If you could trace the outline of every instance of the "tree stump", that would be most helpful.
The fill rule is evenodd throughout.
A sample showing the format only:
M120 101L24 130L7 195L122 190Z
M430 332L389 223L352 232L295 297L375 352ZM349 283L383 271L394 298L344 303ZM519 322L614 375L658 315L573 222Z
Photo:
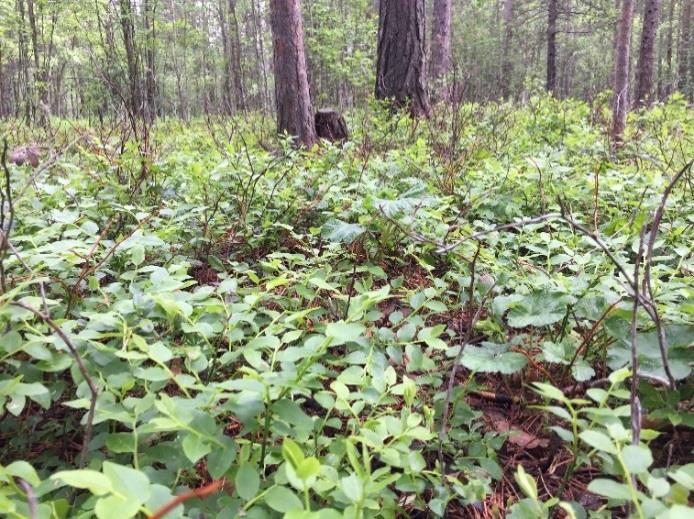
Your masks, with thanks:
M350 138L345 120L342 114L334 110L322 109L315 114L315 120L316 132L318 137L333 142L343 142Z

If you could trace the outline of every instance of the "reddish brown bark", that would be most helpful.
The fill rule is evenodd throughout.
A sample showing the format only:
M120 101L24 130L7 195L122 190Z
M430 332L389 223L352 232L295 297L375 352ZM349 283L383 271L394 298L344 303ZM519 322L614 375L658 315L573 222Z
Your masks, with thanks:
M646 0L644 7L643 25L637 73L637 83L635 95L635 103L638 105L645 105L653 100L653 75L655 56L655 44L657 33L659 18L659 8L660 0Z
M271 0L270 4L275 83L275 92L278 130L297 137L300 143L310 148L317 140L312 106L309 91L304 44L304 33L299 0Z

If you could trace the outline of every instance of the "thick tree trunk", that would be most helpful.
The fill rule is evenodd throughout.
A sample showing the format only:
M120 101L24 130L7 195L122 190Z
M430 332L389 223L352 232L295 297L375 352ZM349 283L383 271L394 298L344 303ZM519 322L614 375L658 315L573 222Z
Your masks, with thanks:
M558 0L549 0L548 5L547 32L547 53L546 76L546 90L551 93L555 93L557 72L556 62L557 58L556 37L557 31L558 9Z
M655 43L657 34L659 19L659 8L660 0L646 0L644 7L643 25L637 73L637 83L635 95L635 103L640 106L649 104L653 99L653 73L655 57Z
M630 42L632 29L634 5L634 0L622 0L621 10L617 30L614 77L613 122L612 134L616 143L620 144L626 124L626 119L629 106L629 76L630 54Z
M424 0L381 0L379 12L379 24L377 54L377 72L375 94L377 99L390 100L395 107L408 107L413 116L429 116L430 109L426 78L425 57L425 17Z
M451 45L451 20L452 0L434 0L431 45L430 72L431 79L435 81L440 80L448 75L451 69L452 64Z
M297 137L300 143L310 148L317 140L313 113L309 91L304 44L303 27L300 8L300 0L271 0L270 5L275 81L275 90L278 132L286 132Z

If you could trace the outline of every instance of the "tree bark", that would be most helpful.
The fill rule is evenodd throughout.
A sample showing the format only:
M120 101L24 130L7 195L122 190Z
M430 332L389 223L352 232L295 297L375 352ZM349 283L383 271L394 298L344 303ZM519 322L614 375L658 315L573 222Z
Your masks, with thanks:
M233 78L232 83L234 90L235 98L235 102L237 109L242 111L246 109L246 104L243 73L243 68L241 64L241 48L239 30L239 26L236 11L236 6L237 0L228 0L229 18L229 26L230 72Z
M452 9L451 0L434 0L431 45L430 75L432 80L437 81L443 79L449 74L452 65L451 44L451 11Z
M694 85L692 85L690 75L692 71L690 62L694 56L692 49L691 21L692 15L692 0L682 0L680 20L680 36L678 56L678 88L681 92L691 95Z
M556 41L558 12L558 0L548 0L548 7L547 30L547 53L546 76L546 90L554 95L556 88L557 69L556 65L557 55Z
M659 20L659 8L660 0L646 0L644 6L643 24L637 73L637 85L635 95L635 102L637 106L641 106L649 104L653 99L653 75L655 51L655 45Z
M142 105L141 99L139 70L134 38L134 24L132 7L129 0L120 0L120 19L124 45L126 53L126 58L128 73L129 91L128 108L132 117L140 117Z
M614 74L613 122L612 135L617 144L621 143L623 133L626 126L626 118L629 107L629 75L630 53L630 42L632 29L634 5L634 0L622 0L621 10L617 28L616 48Z
M413 116L429 116L430 112L425 63L425 17L424 0L381 0L379 12L379 23L377 53L377 70L375 94L377 99L390 100L395 107L408 107Z
M317 140L312 106L309 91L304 44L303 26L300 7L300 0L271 0L270 4L273 45L273 56L275 79L275 91L278 131L287 133L298 138L299 142L307 147L311 147Z
M146 103L145 110L146 119L151 123L157 115L156 98L156 82L155 59L155 47L156 43L155 24L156 0L144 0L144 17L145 29L147 33L145 55L145 99Z
M502 97L508 99L511 94L511 83L513 72L513 63L511 53L511 43L513 36L514 0L504 0L502 13L503 25L503 34L501 64L501 76L499 79L501 86Z

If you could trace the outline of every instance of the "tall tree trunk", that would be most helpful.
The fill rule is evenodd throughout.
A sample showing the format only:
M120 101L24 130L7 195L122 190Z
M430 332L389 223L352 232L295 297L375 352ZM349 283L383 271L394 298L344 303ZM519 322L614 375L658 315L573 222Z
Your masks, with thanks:
M145 114L149 122L153 121L157 114L156 99L156 82L155 59L155 49L156 41L155 24L156 0L144 0L144 17L145 29L147 33L145 53Z
M47 122L44 116L44 110L47 109L46 100L46 89L44 69L41 65L41 48L39 44L39 37L34 2L33 0L27 0L27 14L28 14L33 57L33 90L36 94L36 98L32 103L34 107L34 120L43 127Z
M141 114L142 103L141 98L138 59L135 46L134 35L134 21L132 7L130 0L119 0L120 6L120 19L127 64L129 89L128 108L132 117L139 117Z
M232 67L231 48L230 44L226 10L224 0L220 0L217 7L220 25L220 29L222 42L222 47L224 59L224 71L222 77L222 96L224 107L224 112L228 115L232 115L236 109L232 86L233 79L232 76Z
M301 144L309 148L317 141L313 111L309 91L304 43L303 25L301 15L300 0L271 0L270 3L275 81L275 92L278 130L297 137Z
M690 61L694 58L694 52L692 49L691 20L692 16L692 6L693 0L682 0L680 20L680 37L678 55L678 88L681 92L691 95L694 88L690 76L692 72Z
M546 90L551 93L555 93L556 87L557 65L556 67L557 54L556 41L558 13L558 0L548 0L548 7L547 30L547 53L546 76Z
M377 53L377 70L375 94L377 99L390 99L396 107L408 106L413 116L429 116L430 109L426 78L425 57L425 17L424 0L381 0L379 14L379 23Z
M241 64L241 48L238 19L236 12L236 8L237 0L228 0L229 18L229 27L230 69L235 97L235 103L238 110L246 110L245 90L244 87L243 68Z
M614 77L613 122L612 135L617 144L621 143L623 133L626 126L626 119L629 106L629 76L630 54L630 42L632 29L634 5L634 0L622 0L621 10L617 30Z
M668 27L666 39L666 65L667 75L665 79L662 95L665 97L669 96L672 91L673 77L672 65L673 61L673 44L674 22L674 14L675 0L670 0L668 19Z
M643 24L637 74L637 83L635 95L635 103L640 106L649 104L653 99L653 75L655 52L655 45L659 20L659 8L660 0L646 0L644 6Z
M502 97L508 99L511 94L511 85L513 73L513 60L511 54L511 45L513 34L514 0L503 0L502 21L503 19L503 33L501 59L501 75L500 80Z
M449 74L452 65L451 44L451 20L452 0L434 0L434 4L431 43L430 73L431 79L438 83L443 83L443 79Z

